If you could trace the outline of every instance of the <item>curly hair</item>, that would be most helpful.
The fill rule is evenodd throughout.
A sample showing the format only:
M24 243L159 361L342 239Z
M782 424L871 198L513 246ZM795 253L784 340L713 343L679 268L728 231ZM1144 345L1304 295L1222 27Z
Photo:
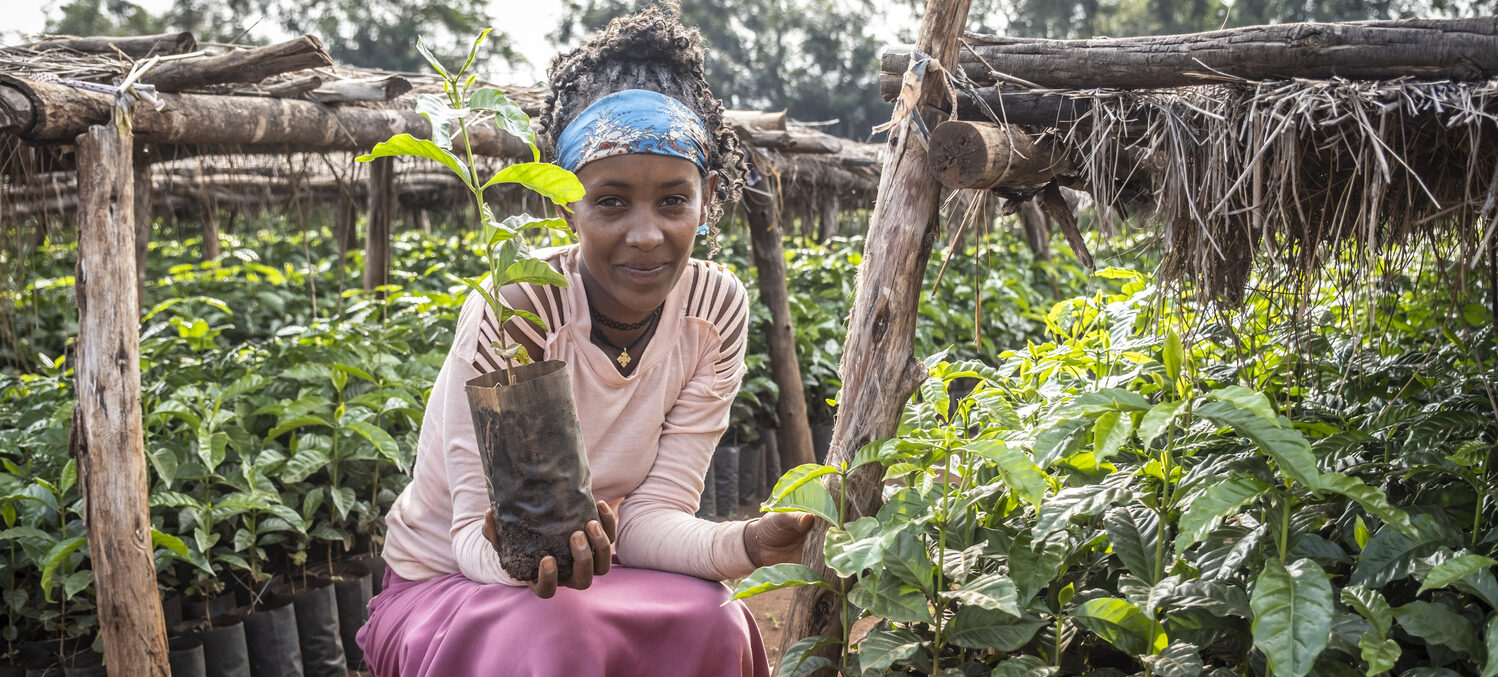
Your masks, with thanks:
M747 169L745 155L734 132L724 122L722 102L713 96L704 75L704 59L699 31L680 24L678 4L668 1L628 16L615 18L600 32L579 48L554 58L548 70L549 90L539 116L539 146L552 158L558 137L580 112L599 98L626 89L649 89L679 100L701 118L713 143L708 148L708 168L721 177L710 206L708 221L713 237L710 255L716 252L717 223L722 217L724 206L740 200Z

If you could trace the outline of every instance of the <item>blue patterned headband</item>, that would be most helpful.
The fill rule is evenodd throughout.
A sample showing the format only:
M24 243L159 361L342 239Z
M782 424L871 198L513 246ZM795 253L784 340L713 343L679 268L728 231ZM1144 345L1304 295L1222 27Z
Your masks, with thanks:
M614 93L597 100L583 111L564 129L557 142L557 164L574 173L584 165L595 160L625 154L639 153L671 156L690 160L706 173L708 140L704 125L700 118L678 100L650 90L632 89Z

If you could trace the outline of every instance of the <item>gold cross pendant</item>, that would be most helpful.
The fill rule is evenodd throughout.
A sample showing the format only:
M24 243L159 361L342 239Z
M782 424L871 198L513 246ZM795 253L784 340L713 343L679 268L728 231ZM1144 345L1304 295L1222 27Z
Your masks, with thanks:
M616 362L619 364L621 369L626 368L632 360L631 356L627 353L627 348L622 350L620 354L616 357Z

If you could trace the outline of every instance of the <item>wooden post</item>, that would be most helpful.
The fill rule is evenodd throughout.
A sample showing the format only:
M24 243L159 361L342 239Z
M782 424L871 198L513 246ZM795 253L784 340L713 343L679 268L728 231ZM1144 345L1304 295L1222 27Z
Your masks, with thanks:
M354 198L346 187L339 191L335 209L335 220L334 227L338 253L340 262L344 261L348 252L357 246L357 206Z
M926 376L926 369L913 353L915 323L923 275L936 234L941 186L929 169L926 148L910 115L921 115L948 97L944 77L933 69L926 70L913 111L897 107L877 197L868 233L840 369L843 388L827 463L832 465L851 460L858 449L871 441L893 436L907 400ZM809 636L842 636L841 603L837 595L819 586L796 588L781 649L781 656L799 639ZM956 64L958 43L972 0L928 0L916 47L946 68ZM883 467L869 463L850 474L846 492L851 518L871 514L877 509ZM824 564L823 550L828 525L818 520L806 542L802 562L831 581L839 578Z
M825 243L837 234L840 211L840 200L838 194L833 192L823 200L819 214L819 225L818 242Z
M205 185L200 195L202 217L201 221L202 229L202 257L204 261L216 261L220 255L220 236L219 211L216 197L212 193L213 188Z
M777 448L784 466L790 467L815 461L804 390L794 338L794 329L790 313L780 223L779 191L775 190L774 181L761 181L757 188L766 190L771 195L765 196L746 190L743 200L751 233L751 254L757 273L761 302L769 308L772 320L766 336L773 381L778 385L777 416L779 420Z
M1050 244L1050 231L1047 217L1036 200L1031 199L1026 201L1020 205L1019 216L1024 238L1036 261L1051 261Z
M366 250L363 286L365 292L387 283L390 263L391 223L396 206L394 187L394 158L384 157L370 162L368 217L366 229Z
M149 150L143 146L136 150L134 155L133 182L134 197L133 206L134 229L135 235L134 243L136 274L137 306L143 309L145 302L145 286L149 244L153 222L153 188Z
M78 404L75 411L72 450L78 462L80 488L85 502L87 539L95 577L104 654L111 674L165 677L168 673L166 634L156 580L149 518L141 406L138 335L140 314L135 295L118 291L132 288L137 277L131 259L118 254L134 251L132 140L113 124L93 127L77 139L79 200L79 239L76 285L79 320L76 366Z

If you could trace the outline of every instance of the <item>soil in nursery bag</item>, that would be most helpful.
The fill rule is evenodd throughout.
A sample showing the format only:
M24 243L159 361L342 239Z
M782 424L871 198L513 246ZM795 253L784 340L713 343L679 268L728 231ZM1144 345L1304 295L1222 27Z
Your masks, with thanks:
M309 677L346 677L347 671L345 654L341 636L334 588L329 580L312 577L293 577L293 584L276 588L273 592L276 597L292 599L304 676Z
M732 515L738 506L740 445L721 445L715 449L713 468L713 482L715 487L716 516L725 517Z
M371 596L379 594L382 590L383 580L386 573L387 567L385 560L381 557L377 555L366 555L357 557L352 560L368 568L370 572L371 590Z
M238 604L235 595L232 591L226 591L211 598L191 597L183 598L181 605L181 620L194 620L212 618L229 614Z
M102 656L91 651L72 656L65 664L63 672L66 677L108 677L108 672L103 663Z
M206 677L206 666L202 642L194 637L184 636L180 636L169 639L169 670L172 677Z
M536 580L540 560L549 554L556 559L558 580L568 580L572 571L569 537L599 517L591 489L590 475L568 373L564 362L552 360L484 374L465 384L498 532L498 553L503 570L518 581Z
M180 634L189 636L201 642L206 676L211 677L251 677L248 660L248 652L242 618L231 613L211 619L202 619L187 621L173 630Z
M236 579L230 586L235 598L235 607L252 607L260 605L268 599L271 589L286 582L279 573L262 581L256 582Z
M304 674L295 608L292 599L272 596L264 599L254 612L244 615L244 629L251 675L255 677L300 677Z

